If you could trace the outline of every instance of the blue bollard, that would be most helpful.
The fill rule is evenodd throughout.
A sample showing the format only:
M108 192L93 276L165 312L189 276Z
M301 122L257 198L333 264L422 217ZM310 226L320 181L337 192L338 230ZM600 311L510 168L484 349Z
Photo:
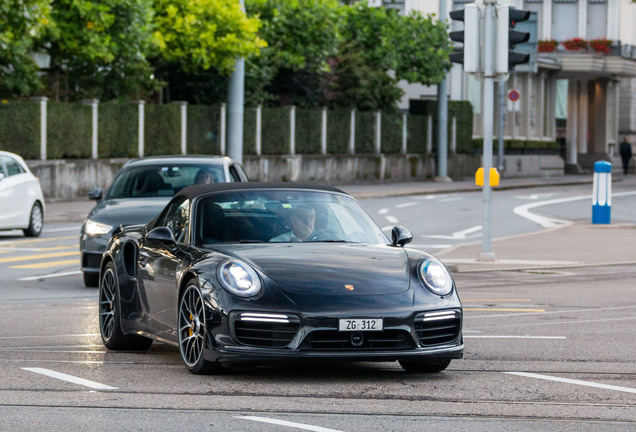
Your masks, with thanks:
M592 211L592 224L609 224L611 217L611 163L606 161L599 161L594 163L593 192L592 202L593 206Z

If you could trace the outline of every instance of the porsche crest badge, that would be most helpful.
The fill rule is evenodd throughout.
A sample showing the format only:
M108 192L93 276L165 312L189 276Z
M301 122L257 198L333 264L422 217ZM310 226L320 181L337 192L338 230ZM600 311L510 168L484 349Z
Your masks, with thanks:
M353 285L347 284L346 283L345 287L347 290L352 291L356 288Z

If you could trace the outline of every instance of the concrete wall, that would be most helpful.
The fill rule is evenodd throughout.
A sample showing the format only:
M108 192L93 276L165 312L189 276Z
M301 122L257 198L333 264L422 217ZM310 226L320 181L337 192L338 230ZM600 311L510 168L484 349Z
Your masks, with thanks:
M434 155L357 155L319 156L315 155L291 156L246 156L243 165L250 179L257 181L304 181L335 185L345 185L369 183L423 181L434 179L436 171L436 159ZM31 160L27 162L34 174L40 178L44 194L47 201L85 200L90 189L100 187L105 190L112 182L115 175L127 159L90 159L86 160ZM529 155L505 156L505 171L503 177L541 177L557 175L563 175L563 160L557 156ZM481 155L450 154L448 161L448 174L454 180L473 178L481 160Z

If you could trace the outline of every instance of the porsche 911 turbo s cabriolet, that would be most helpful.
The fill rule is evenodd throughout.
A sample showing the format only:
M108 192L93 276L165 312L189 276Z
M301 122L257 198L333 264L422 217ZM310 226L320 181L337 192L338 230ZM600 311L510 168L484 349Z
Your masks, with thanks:
M440 260L420 250L404 247L413 237L405 227L393 227L391 241L353 197L333 187L283 183L237 183L189 186L178 193L155 219L145 225L118 228L104 253L100 268L99 299L99 324L103 342L109 350L148 349L154 339L177 346L187 369L194 374L216 373L242 362L354 360L358 361L397 361L408 372L438 372L447 368L451 360L463 357L462 306L451 274Z

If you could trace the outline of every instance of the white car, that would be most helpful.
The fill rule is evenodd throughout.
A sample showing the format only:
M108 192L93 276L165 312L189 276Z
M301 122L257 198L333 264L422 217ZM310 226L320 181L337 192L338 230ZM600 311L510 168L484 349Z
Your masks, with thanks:
M22 229L26 237L38 237L42 231L44 216L45 203L39 179L34 176L22 158L16 154L0 150L0 230L7 230Z

